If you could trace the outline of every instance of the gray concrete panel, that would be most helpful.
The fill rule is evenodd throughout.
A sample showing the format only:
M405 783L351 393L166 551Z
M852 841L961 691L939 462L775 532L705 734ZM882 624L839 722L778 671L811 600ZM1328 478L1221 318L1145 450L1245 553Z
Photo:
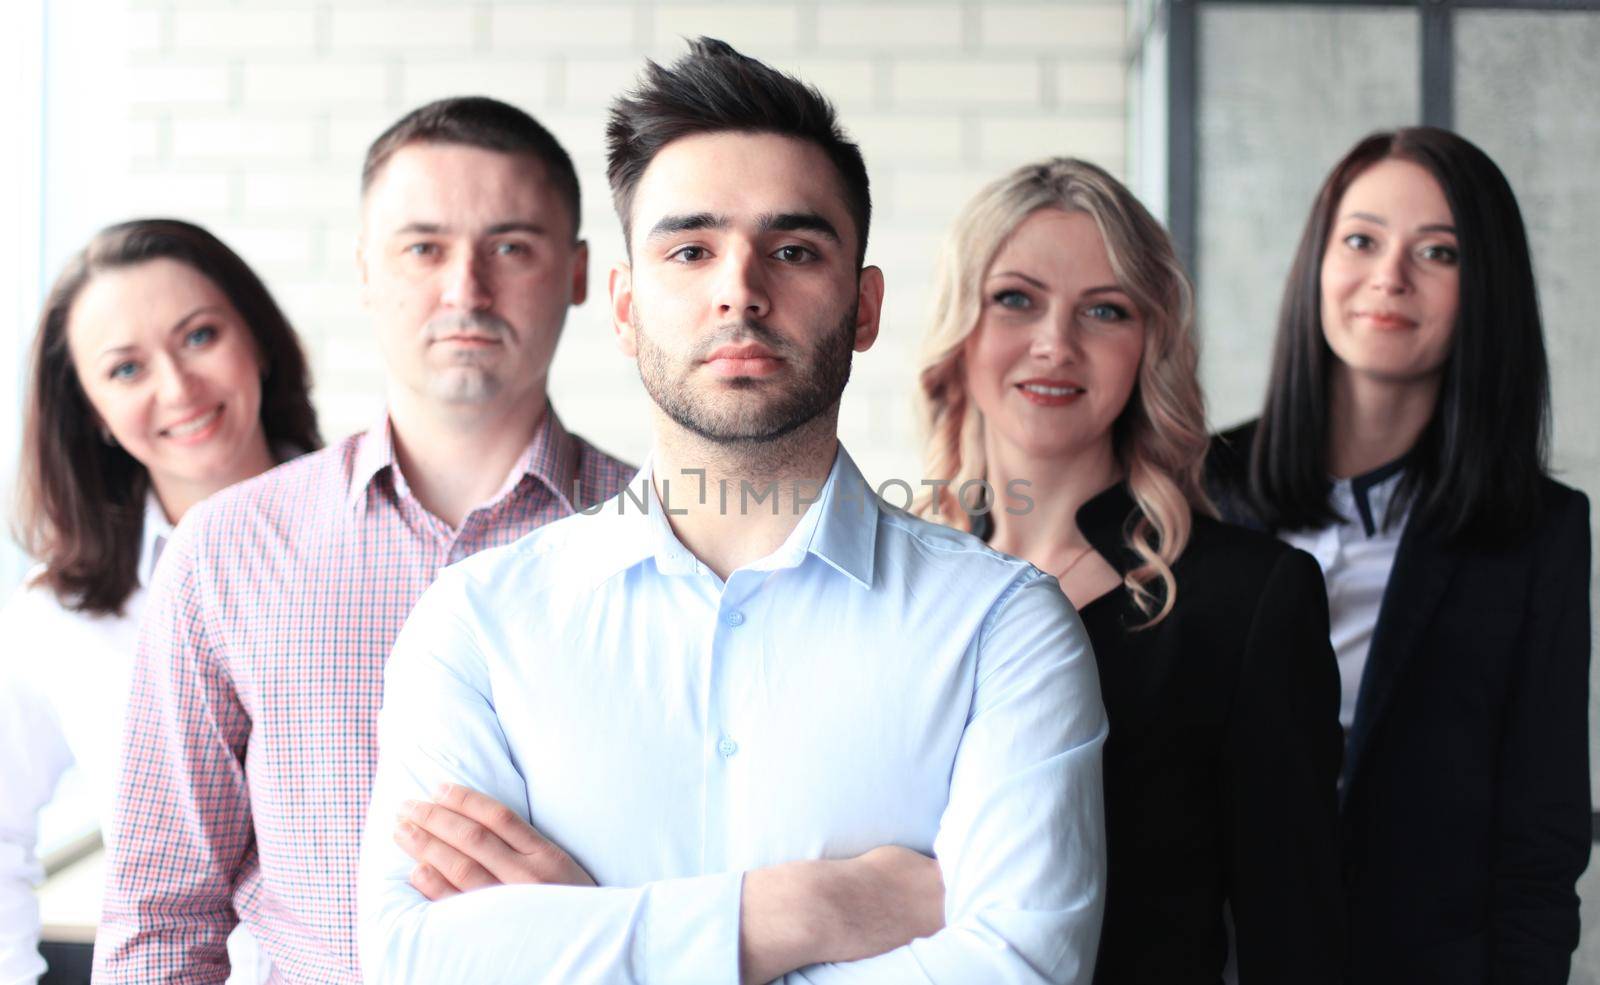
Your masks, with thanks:
M1258 414L1264 393L1277 312L1287 272L1315 191L1328 169L1357 139L1374 130L1416 123L1420 117L1419 19L1415 9L1327 9L1322 7L1208 4L1199 7L1197 29L1199 73L1198 162L1198 287L1203 379L1213 425L1228 425Z
M1457 129L1484 148L1504 170L1516 193L1529 229L1551 363L1553 396L1553 464L1558 478L1600 500L1600 414L1597 410L1596 385L1600 378L1600 184L1593 169L1600 152L1600 12L1460 12L1455 29L1455 97ZM1600 984L1600 877L1591 869L1580 884L1584 932L1571 981ZM1600 694L1600 667L1592 666L1590 750L1593 790L1600 794L1600 735L1594 716ZM1600 572L1592 571L1591 611L1600 611Z

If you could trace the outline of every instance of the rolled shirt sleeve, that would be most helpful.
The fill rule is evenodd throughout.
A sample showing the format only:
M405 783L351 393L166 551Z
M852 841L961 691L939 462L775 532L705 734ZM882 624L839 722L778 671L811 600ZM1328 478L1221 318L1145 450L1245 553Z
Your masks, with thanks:
M150 982L223 983L229 975L226 941L237 921L232 902L233 888L254 845L250 800L243 764L251 724L225 669L206 615L202 585L191 550L194 541L181 530L171 542L155 579L140 632L126 722L114 823L118 836L108 851L107 878L95 956L95 982Z

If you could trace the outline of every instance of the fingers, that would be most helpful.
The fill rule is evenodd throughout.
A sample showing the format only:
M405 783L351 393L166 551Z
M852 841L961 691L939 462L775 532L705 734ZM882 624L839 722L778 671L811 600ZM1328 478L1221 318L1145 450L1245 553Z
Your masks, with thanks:
M431 868L455 889L465 891L499 884L500 880L475 860L418 825L406 820L400 820L393 839L412 859Z
M435 803L407 801L401 807L401 819L408 821L485 869L500 883L527 881L522 875L526 865L525 859L488 827L445 806Z
M409 833L395 835L415 860L431 862L445 878L461 891L497 884L549 884L594 885L593 879L560 847L542 836L517 814L491 798L460 785L441 785L435 802L403 802L399 819L413 828ZM417 853L425 848L434 854L428 859ZM471 884L456 879L458 873ZM423 842L423 836L437 843ZM414 842L415 852L406 842Z
M436 869L425 863L414 867L409 880L410 884L430 901L435 902L459 894L459 890L448 882Z
M524 855L535 855L548 852L554 846L511 809L493 798L459 784L444 784L436 791L435 802L466 818L476 822L495 834L509 848Z

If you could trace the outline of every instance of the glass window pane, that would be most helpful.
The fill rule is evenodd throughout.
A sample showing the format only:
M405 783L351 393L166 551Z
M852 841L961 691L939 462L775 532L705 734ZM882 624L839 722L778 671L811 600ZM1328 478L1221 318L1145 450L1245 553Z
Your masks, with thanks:
M1486 150L1503 169L1517 194L1532 241L1553 374L1556 467L1568 483L1600 491L1600 419L1593 413L1592 386L1600 376L1600 333L1595 330L1594 313L1600 310L1600 190L1591 167L1600 157L1600 34L1600 12L1483 12L1462 12L1456 24L1456 117L1459 130Z
M1414 9L1204 4L1197 11L1198 100L1197 139L1197 268L1203 355L1202 375L1214 424L1231 424L1257 414L1264 392L1277 309L1292 256L1314 192L1327 169L1361 136L1376 129L1416 123L1420 116L1419 17Z
M1600 12L1556 12L1462 11L1455 24L1455 100L1457 129L1489 152L1505 173L1518 198L1530 235L1551 364L1553 395L1553 463L1559 480L1586 491L1593 502L1600 494L1600 416L1595 413L1594 384L1600 377L1600 336L1594 317L1600 306L1600 188L1592 167L1600 154ZM1591 967L1600 966L1600 938L1590 929L1583 947ZM1600 731L1591 723L1591 768L1600 770ZM1592 579L1591 609L1600 613L1600 578ZM1590 693L1600 699L1599 679ZM1591 787L1600 792L1600 774Z

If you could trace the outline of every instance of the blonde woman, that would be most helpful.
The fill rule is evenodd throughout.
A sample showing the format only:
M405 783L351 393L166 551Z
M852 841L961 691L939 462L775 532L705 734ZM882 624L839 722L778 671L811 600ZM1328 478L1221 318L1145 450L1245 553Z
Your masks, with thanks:
M918 505L923 516L972 529L992 545L1051 572L1080 611L1096 651L1111 732L1104 756L1109 887L1096 982L1215 983L1228 960L1223 906L1233 909L1241 984L1339 982L1342 962L1342 912L1336 851L1336 783L1341 747L1338 680L1320 571L1311 557L1265 536L1214 521L1200 482L1207 443L1192 324L1192 291L1165 232L1124 186L1093 164L1059 158L1019 169L986 187L962 212L942 248L932 323L921 365L920 400L927 433L927 480L949 480Z

